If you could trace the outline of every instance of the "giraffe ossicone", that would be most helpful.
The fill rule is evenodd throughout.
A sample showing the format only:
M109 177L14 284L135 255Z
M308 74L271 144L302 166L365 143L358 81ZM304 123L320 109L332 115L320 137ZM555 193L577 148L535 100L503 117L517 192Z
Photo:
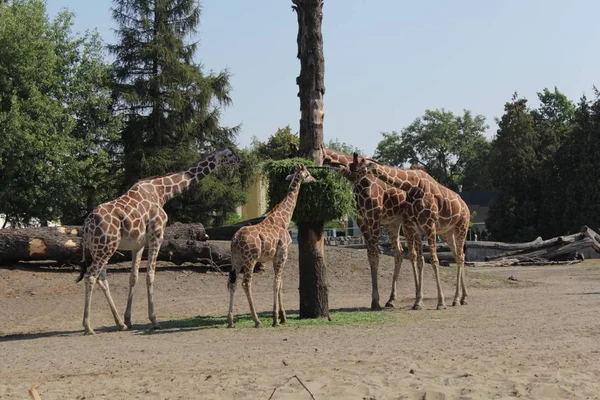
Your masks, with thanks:
M88 215L84 223L82 243L83 263L78 281L85 279L85 301L83 323L85 334L93 334L89 319L92 294L96 281L103 290L118 329L123 330L132 327L131 314L134 288L137 282L139 268L144 248L148 247L148 264L146 277L148 300L148 316L154 328L159 328L154 308L153 289L156 261L163 238L168 217L162 206L169 200L177 196L210 173L219 166L235 166L243 160L229 147L215 152L186 170L162 176L148 178L138 181L124 194L116 199L99 205ZM117 250L132 250L132 267L129 282L128 299L123 323L110 293L106 270L107 262ZM91 257L91 265L86 265L86 250Z
M288 255L289 247L292 242L288 229L296 204L300 188L303 183L309 183L317 181L304 166L300 165L296 172L287 176L285 180L291 180L287 193L283 200L258 224L243 227L236 232L231 242L231 252L232 268L229 274L228 285L230 296L228 315L228 328L234 328L233 313L234 298L239 274L243 275L242 287L243 287L249 304L251 315L256 327L260 327L261 323L255 309L251 290L254 267L257 262L263 263L272 262L274 270L273 303L273 326L277 326L281 323L285 323L287 318L282 300L282 275Z

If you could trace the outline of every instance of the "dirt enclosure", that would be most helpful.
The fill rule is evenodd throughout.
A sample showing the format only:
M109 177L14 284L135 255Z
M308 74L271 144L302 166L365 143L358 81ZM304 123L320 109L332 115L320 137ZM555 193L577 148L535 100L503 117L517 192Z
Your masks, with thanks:
M78 271L18 265L0 270L0 399L26 399L28 389L35 384L42 399L270 399L340 399L600 399L600 260L569 266L490 268L466 268L470 304L436 311L435 284L429 267L425 276L425 308L419 312L410 310L415 292L408 260L404 262L396 308L385 312L385 322L374 323L335 324L335 317L345 311L370 306L370 276L365 250L326 248L331 310L339 310L331 323L309 326L290 325L271 329L268 315L262 317L265 329L244 328L224 329L225 323L177 325L179 319L196 316L225 316L228 304L226 277L216 272L201 273L190 267L159 267L155 285L156 311L164 329L153 331L149 329L144 276L140 277L134 301L133 330L117 332L101 290L94 291L91 320L96 336L82 336L83 284L74 283ZM291 313L298 308L297 249L293 249L284 276L284 302ZM269 311L272 306L272 270L255 275L254 294L259 312ZM129 274L124 265L111 268L109 280L117 307L124 312ZM379 276L382 305L389 295L393 258L382 255ZM454 268L441 268L446 302L450 306L454 290ZM236 297L236 313L248 313L248 303L240 287Z

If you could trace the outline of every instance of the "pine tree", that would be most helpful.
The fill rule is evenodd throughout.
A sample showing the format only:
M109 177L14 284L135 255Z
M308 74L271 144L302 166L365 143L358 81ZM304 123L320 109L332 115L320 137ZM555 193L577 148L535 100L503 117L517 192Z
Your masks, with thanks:
M193 61L198 45L190 40L200 21L200 3L192 0L114 0L113 17L119 25L117 33L120 42L109 47L116 58L114 69L117 110L123 113L125 125L121 133L124 156L124 186L127 187L143 177L161 174L186 167L201 157L201 153L231 144L239 128L220 127L219 120L222 108L231 104L229 74L226 70L216 74L204 74L200 65ZM226 180L222 182L211 176L183 196L169 203L167 207L171 220L207 219L218 204L222 212L233 211L243 198L242 188ZM204 201L201 210L197 199Z
M499 127L497 135L492 144L493 150L493 162L491 170L494 185L501 193L501 197L490 207L490 216L486 222L491 233L499 240L529 240L535 238L536 234L535 230L538 212L539 188L537 173L538 161L536 151L539 139L531 112L527 105L527 100L523 98L518 98L515 93L511 101L505 104L505 113L498 122Z

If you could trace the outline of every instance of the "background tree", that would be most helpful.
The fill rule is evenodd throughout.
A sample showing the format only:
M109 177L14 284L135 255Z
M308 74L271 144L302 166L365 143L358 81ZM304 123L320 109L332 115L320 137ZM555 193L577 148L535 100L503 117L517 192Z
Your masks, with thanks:
M300 152L313 160L317 166L322 166L323 130L323 119L324 115L323 98L325 92L324 81L324 69L323 40L321 31L323 0L291 0L298 19L298 34L297 38L298 50L298 56L301 65L300 74L296 81L299 87L300 108L301 112L300 127ZM329 316L326 270L323 248L324 242L324 220L298 220L298 237L300 277L299 281L300 303L299 315L303 318L314 318Z
M194 0L114 0L113 17L119 25L117 32L119 42L109 47L116 58L114 72L116 81L115 94L118 101L116 110L122 113L125 125L121 132L124 155L124 189L143 177L155 175L185 168L201 158L201 154L231 144L239 127L230 128L220 126L219 121L222 108L231 104L229 76L227 71L206 75L193 60L196 50L196 43L189 40L196 31L200 16L200 3ZM172 221L200 220L207 224L219 223L218 219L213 221L211 210L217 209L220 215L233 212L244 196L245 188L241 186L239 176L231 178L222 171L212 175L165 207Z
M264 142L259 141L256 137L254 137L250 148L255 152L260 159L265 160L279 160L287 158L290 152L290 144L299 144L299 140L298 135L293 133L290 125L280 128Z
M577 232L582 225L588 225L594 229L600 228L600 212L597 207L600 202L600 177L598 173L600 162L598 155L600 151L600 93L594 88L594 101L588 101L584 96L580 101L577 107L572 132L563 142L555 159L555 172L554 183L557 194L551 201L554 205L552 217L561 222L562 232Z
M52 22L47 19L44 1L22 0L0 5L0 135L3 139L0 143L0 210L13 225L26 224L35 218L43 224L70 214L80 215L85 208L88 197L99 195L97 189L108 174L107 166L111 164L106 149L113 145L118 122L110 113L110 98L106 78L107 66L102 59L101 43L97 34L87 33L82 36L74 36L71 31L73 15L62 11ZM87 189L91 185L99 185L94 189Z
M538 188L536 176L538 161L536 151L539 137L535 129L534 120L525 98L519 98L515 92L511 102L506 103L504 115L497 122L499 127L496 138L493 140L492 175L495 185L501 193L499 198L491 207L487 225L497 240L530 240L536 237L535 227L537 220L538 205L535 199L539 196L534 193Z
M551 237L564 234L568 228L563 224L565 191L562 186L569 177L571 169L578 164L577 160L571 158L568 169L569 173L565 176L563 169L557 166L565 162L564 157L572 155L571 151L562 146L571 136L575 127L576 107L566 96L554 88L554 92L547 89L537 94L541 104L536 110L532 110L532 114L539 137L539 142L536 151L538 158L538 175L540 195L539 200L539 210L537 226L537 233L544 237Z
M364 151L361 149L345 142L342 142L337 138L333 139L330 139L325 146L327 148L344 153L344 154L351 155L355 152L359 154L364 155Z
M495 185L502 194L491 209L488 224L490 230L499 240L530 240L539 235L546 236L555 236L564 233L565 227L563 223L565 191L559 181L573 179L571 173L567 172L568 178L557 165L564 164L565 156L569 158L568 172L581 163L572 158L570 150L562 149L564 144L572 135L575 119L575 105L555 88L553 92L547 89L537 94L541 105L536 109L529 109L526 99L514 95L512 101L506 104L505 113L499 122L498 136L494 139L491 159L492 173Z
M487 150L486 144L487 140L484 133L488 127L485 123L485 118L480 115L473 117L470 111L465 110L462 116L456 116L451 112L442 110L426 110L425 115L417 119L399 134L395 131L391 133L382 133L383 139L379 143L375 152L374 158L386 164L396 166L406 166L405 164L414 164L423 166L438 182L455 190L462 181L466 167L471 162L481 156L481 150Z

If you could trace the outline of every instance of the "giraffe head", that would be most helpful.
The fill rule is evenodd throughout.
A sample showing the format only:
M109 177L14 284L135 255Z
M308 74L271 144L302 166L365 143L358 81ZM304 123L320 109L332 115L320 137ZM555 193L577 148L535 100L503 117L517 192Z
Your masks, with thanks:
M354 172L359 177L365 176L365 175L374 173L376 169L376 165L377 163L370 159L365 158L359 159L359 155L355 152L353 155L353 161L350 165L350 170Z
M215 162L217 166L225 165L232 166L242 163L242 159L235 153L231 147L224 148L226 149L219 150L214 153Z
M316 180L310 173L306 168L305 166L301 164L298 169L294 174L291 174L286 177L286 180L292 180L296 179L300 181L300 183L309 183L316 182Z

